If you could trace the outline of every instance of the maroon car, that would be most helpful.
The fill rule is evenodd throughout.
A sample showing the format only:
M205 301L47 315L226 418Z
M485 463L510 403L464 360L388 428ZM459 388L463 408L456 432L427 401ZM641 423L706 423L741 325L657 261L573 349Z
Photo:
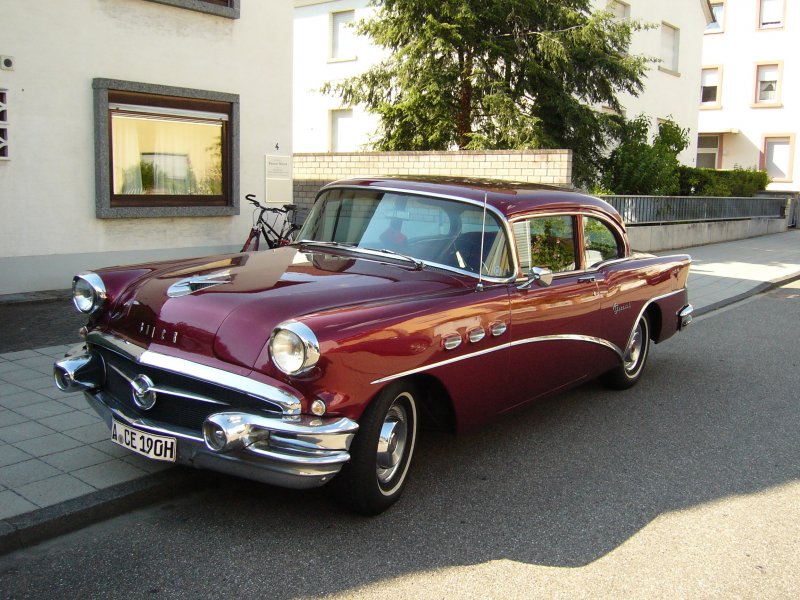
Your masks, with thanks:
M622 389L635 384L643 372L650 344L665 340L692 320L686 287L690 258L685 255L662 257L632 253L619 215L604 201L578 193L523 184L442 179L369 178L340 181L323 188L295 243L281 249L104 269L77 275L73 284L74 304L89 317L84 343L55 365L55 381L63 391L81 390L110 427L113 441L149 458L208 468L286 487L303 488L329 484L336 497L361 513L376 514L391 505L402 492L422 424L453 431L467 430L543 396L597 377L611 387Z

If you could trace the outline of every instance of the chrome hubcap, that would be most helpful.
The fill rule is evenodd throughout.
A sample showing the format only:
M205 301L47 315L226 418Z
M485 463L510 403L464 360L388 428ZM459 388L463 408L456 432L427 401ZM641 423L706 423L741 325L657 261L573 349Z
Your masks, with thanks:
M387 412L380 433L377 450L377 476L379 481L384 484L390 481L394 476L401 464L407 441L407 417L405 407L395 402Z
M625 356L625 369L629 372L635 370L641 354L643 338L643 330L641 322L637 326L637 327L628 346Z

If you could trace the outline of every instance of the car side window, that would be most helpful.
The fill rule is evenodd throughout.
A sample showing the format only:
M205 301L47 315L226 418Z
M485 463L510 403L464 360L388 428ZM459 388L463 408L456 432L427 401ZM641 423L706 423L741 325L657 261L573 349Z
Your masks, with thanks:
M592 268L604 261L622 257L623 255L619 241L613 232L606 223L597 218L584 216L583 219L584 241L584 260L586 268Z
M573 217L566 215L556 216L536 217L514 223L514 233L519 255L521 268L526 272L533 267L546 267L555 273L576 270L576 254L575 231Z

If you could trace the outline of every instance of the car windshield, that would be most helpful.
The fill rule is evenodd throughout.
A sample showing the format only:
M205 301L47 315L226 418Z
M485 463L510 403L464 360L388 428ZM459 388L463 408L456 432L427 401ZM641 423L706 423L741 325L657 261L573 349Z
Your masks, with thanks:
M482 276L506 278L512 275L509 246L505 231L497 217L490 211L486 211L485 225L483 206L460 201L417 195L352 188L329 190L319 198L296 239L345 245L360 249L397 253L423 262L477 274L482 266Z

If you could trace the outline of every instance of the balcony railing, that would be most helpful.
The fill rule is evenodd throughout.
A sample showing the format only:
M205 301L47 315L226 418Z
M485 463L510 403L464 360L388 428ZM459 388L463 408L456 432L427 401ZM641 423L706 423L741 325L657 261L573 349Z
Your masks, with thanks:
M616 195L602 197L618 211L627 225L635 225L733 220L760 218L785 218L786 214L787 199L780 197L705 197L683 196L634 196Z

